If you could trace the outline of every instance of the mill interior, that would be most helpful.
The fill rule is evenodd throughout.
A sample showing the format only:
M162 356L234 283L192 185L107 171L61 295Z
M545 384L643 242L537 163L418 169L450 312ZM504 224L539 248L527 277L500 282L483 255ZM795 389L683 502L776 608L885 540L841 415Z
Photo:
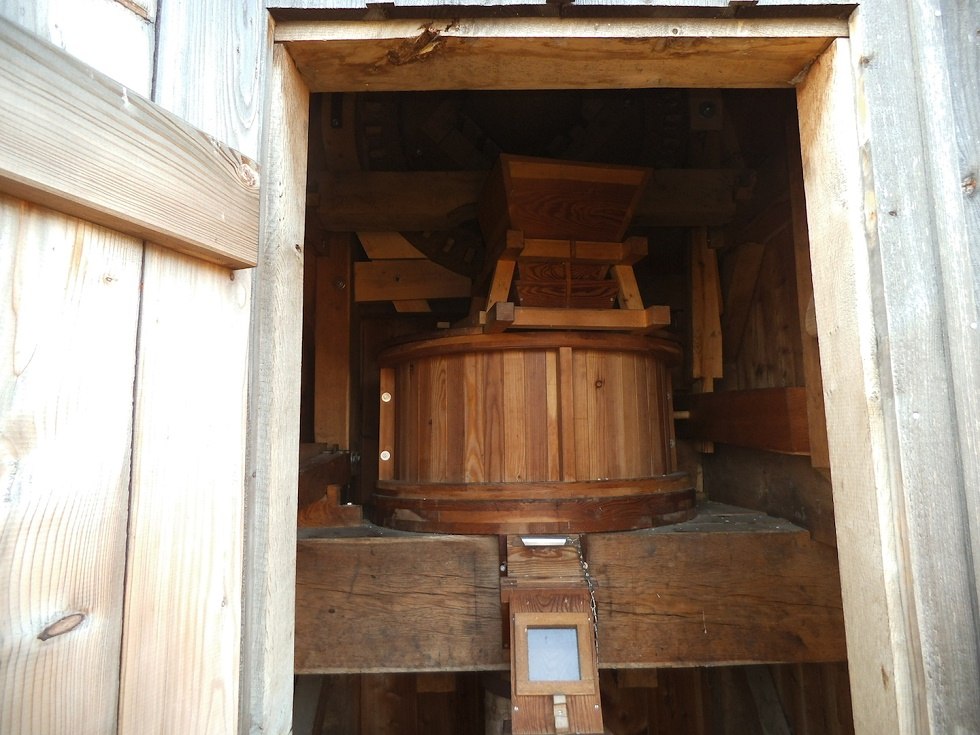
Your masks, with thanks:
M319 94L312 96L307 203L298 532L295 733L842 733L853 732L795 98L791 90L639 89ZM535 645L526 630L578 636L571 676L553 671L535 684Z

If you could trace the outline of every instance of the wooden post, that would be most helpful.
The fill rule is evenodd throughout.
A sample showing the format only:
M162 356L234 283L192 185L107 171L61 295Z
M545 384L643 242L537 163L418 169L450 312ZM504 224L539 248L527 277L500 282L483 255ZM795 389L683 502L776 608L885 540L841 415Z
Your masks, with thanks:
M980 730L980 646L977 583L980 554L980 427L980 343L976 287L980 274L970 247L980 231L962 154L976 141L960 122L976 115L976 99L952 91L972 78L972 54L958 28L976 28L976 6L936 1L919 3L913 11L901 2L868 3L853 17L851 42L838 39L810 70L798 93L816 308L820 342L856 731L937 733Z

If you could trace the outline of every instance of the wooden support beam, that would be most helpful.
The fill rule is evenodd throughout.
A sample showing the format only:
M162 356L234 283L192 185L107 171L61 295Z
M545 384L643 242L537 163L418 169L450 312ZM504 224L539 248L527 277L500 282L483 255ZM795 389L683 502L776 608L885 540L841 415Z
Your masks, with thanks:
M670 322L669 307L660 305L651 306L645 309L570 309L543 307L516 307L510 302L497 302L490 312L480 312L480 322L487 332L503 331L508 328L573 329L647 332L669 326Z
M469 278L453 272L429 260L387 260L382 261L359 262L354 264L354 297L356 302L428 299L439 298L465 298L471 296L471 282Z
M829 447L823 393L823 383L820 368L820 355L815 318L814 299L807 217L798 123L791 115L787 127L787 155L792 228L799 322L801 335L802 366L807 398L807 417L810 437L811 463L815 468L830 469ZM812 312L812 329L807 327Z
M810 449L807 417L805 388L792 387L691 394L688 398L691 419L678 423L678 436L713 441L789 454L809 454Z
M447 230L476 217L477 204L487 177L487 171L377 172L348 171L322 173L319 178L319 212L325 229L335 231L434 231ZM735 214L734 193L744 172L731 169L665 169L654 171L639 201L632 222L641 226L685 226L720 225L729 222Z
M3 131L3 144L0 148L0 191L217 264L235 268L255 266L258 239L259 177L256 163L176 116L6 20L0 19L0 99L0 127Z
M764 244L753 242L743 242L734 248L729 257L734 258L730 279L724 295L724 309L721 322L724 354L728 355L728 361L733 362L739 354L753 299L766 248Z
M417 20L344 22L288 21L276 24L276 40L286 43L312 91L389 91L458 89L462 79L469 89L527 89L687 87L789 87L834 37L848 34L845 21L822 19L669 19L635 18L597 22L583 18L481 18L420 25ZM420 75L414 62L425 61L426 73Z
M508 234L505 249L501 256L502 259L515 259L522 262L538 260L551 261L555 260L568 261L574 263L595 263L621 265L632 265L647 255L648 249L647 239L643 237L630 237L621 242L605 242L586 240L574 240L531 238L524 238L520 232L511 230Z
M689 523L643 531L589 535L588 560L596 584L601 668L684 666L724 663L840 661L845 658L840 592L833 549L812 541L806 531L763 514L710 503ZM508 668L508 655L501 640L499 548L496 538L476 536L403 535L368 526L364 529L374 537L342 538L339 534L301 539L298 546L296 656L297 673L482 670Z
M302 508L315 502L324 496L327 487L331 485L344 485L351 479L350 452L339 451L322 444L304 444L300 448L298 491L298 506Z
M314 346L314 440L319 443L335 444L344 449L350 448L351 337L350 332L351 300L351 235L347 233L327 233L324 253L316 257L316 276Z
M420 251L399 232L381 231L357 231L357 237L368 257L373 260L400 259L423 259L427 257Z
M712 379L721 378L723 374L720 285L716 252L709 247L707 229L702 227L693 229L691 246L692 332L692 377Z

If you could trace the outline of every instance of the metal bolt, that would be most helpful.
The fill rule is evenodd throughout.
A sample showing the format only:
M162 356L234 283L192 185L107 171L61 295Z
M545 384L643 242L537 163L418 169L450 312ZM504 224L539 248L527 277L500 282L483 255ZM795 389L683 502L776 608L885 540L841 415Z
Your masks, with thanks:
M382 461L386 461L390 460L391 456L391 455L390 451L386 450L385 450L380 453L380 458Z
M392 397L391 393L386 391L381 394L381 401L385 403L389 403L392 399Z

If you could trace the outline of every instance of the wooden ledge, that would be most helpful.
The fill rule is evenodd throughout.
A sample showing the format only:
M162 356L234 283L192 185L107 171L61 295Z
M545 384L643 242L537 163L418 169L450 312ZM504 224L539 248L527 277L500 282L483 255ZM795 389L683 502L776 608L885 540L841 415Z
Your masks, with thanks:
M640 531L588 535L586 554L597 588L600 668L643 668L772 662L844 661L844 630L835 550L811 540L809 533L789 522L738 508L708 502L690 522ZM508 668L509 661L501 639L499 545L495 536L450 536L396 532L363 523L360 528L307 530L297 549L297 612L295 665L297 673L484 670Z

